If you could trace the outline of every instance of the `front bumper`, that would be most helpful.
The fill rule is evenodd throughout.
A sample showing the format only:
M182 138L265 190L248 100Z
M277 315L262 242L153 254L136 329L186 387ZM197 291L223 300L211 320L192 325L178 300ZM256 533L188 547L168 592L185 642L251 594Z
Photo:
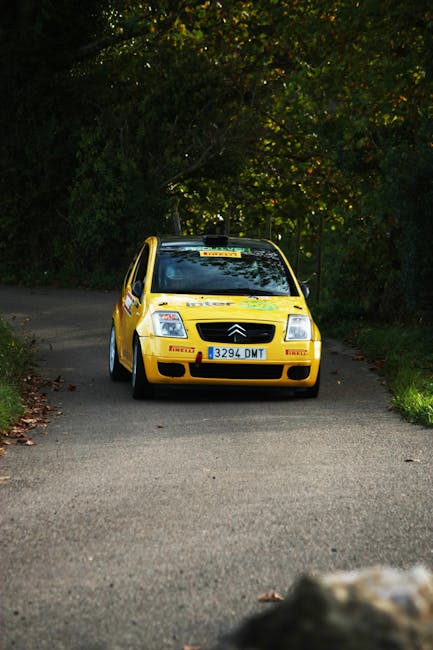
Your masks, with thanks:
M209 343L202 341L189 343L181 339L171 339L156 337L140 337L145 371L149 382L157 384L244 385L292 387L307 388L313 386L316 382L320 366L321 352L321 341L298 341L279 344L274 342L261 346L266 349L266 361L226 360L209 360L208 355Z

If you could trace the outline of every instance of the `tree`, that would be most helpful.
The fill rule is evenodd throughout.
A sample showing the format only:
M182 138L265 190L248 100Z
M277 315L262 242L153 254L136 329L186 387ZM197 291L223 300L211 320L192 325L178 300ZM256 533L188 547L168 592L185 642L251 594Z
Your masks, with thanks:
M0 230L0 276L19 274L22 251L26 250L26 269L57 273L60 265L82 282L82 274L116 272L139 240L149 232L172 231L174 223L186 233L216 227L227 232L272 237L280 241L303 277L316 274L316 297L337 301L354 312L395 318L408 309L425 309L432 302L429 248L424 243L431 240L431 123L433 14L426 0L410 8L400 0L350 2L346 0L246 0L241 3L204 0L158 0L154 2L95 0L88 2L19 0L5 16L0 45L3 62L2 86L8 90L8 100L0 108L3 125Z

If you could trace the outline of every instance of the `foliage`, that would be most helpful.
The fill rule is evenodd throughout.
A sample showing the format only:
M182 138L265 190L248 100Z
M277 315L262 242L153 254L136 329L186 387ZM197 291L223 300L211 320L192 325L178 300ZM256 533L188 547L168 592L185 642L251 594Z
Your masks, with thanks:
M33 364L33 358L32 353L27 343L20 338L5 321L0 318L0 431L4 429L15 419L23 414L23 406L21 396L21 382Z
M427 426L433 426L433 377L413 369L409 370L402 367L392 382L394 397L392 402L395 408L401 412L409 421Z
M410 325L387 327L380 326L362 326L356 333L355 341L370 359L375 362L387 378L389 387L393 394L392 405L410 421L428 426L433 426L433 344L430 327L415 325Z
M65 74L82 44L92 37L100 24L100 2L62 0L54 5L51 1L19 0L2 13L4 24L1 31L0 52L2 61L1 80L5 98L0 107L1 142L0 207L0 273L8 276L21 274L25 278L32 271L61 266L67 245L73 235L66 220L66 199L74 162L79 123L86 111L86 80ZM23 250L25 254L25 264L21 271Z
M5 12L0 44L3 66L0 80L8 98L1 103L0 244L0 280L91 282L91 277L115 277L138 242L150 232L200 232L215 227L231 233L270 237L280 242L302 278L313 278L313 295L317 303L345 305L347 311L390 322L433 309L433 289L430 245L433 227L429 212L433 193L432 105L433 81L433 12L427 0L410 7L401 0L301 2L297 0L259 0L234 3L197 0L147 3L113 0L48 1L19 0Z
M5 321L0 318L0 381L18 386L32 365L33 361L33 355L31 346L25 338L19 337L16 333Z
M426 2L421 2L413 12L400 2L364 2L352 12L342 3L333 25L335 57L339 57L340 79L345 79L329 103L321 135L334 149L334 159L353 189L345 198L346 208L343 212L343 227L337 229L336 245L337 274L331 273L331 280L338 279L348 295L360 296L368 315L392 321L406 315L411 310L425 310L433 304L432 286L427 269L429 255L423 244L431 233L431 220L425 218L424 195L427 203L432 189L432 178L429 173L432 136L431 125L431 98L432 87L431 64L432 32L431 9ZM335 77L334 61L331 55L328 75ZM326 88L331 88L332 78Z
M433 310L433 271L431 249L431 241L433 241L433 221L431 217L431 207L433 199L433 150L428 141L432 139L433 133L424 134L420 132L414 136L414 142L408 143L395 136L389 146L383 161L384 175L385 181L382 188L384 199L396 216L397 223L400 230L399 245L401 272L401 290L409 307L427 312Z
M16 387L10 385L4 384L0 382L0 434L7 429L10 424L24 413L24 408L20 394Z

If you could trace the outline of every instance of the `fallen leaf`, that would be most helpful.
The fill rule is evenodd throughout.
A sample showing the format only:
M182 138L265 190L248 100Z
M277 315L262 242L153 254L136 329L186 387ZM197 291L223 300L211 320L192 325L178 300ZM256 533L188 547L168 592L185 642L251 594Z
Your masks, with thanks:
M28 425L29 428L35 428L38 424L38 419L34 418L22 418L21 421L23 423L27 425Z
M10 480L11 477L9 476L0 476L0 484L6 483L6 482Z
M421 461L420 459L416 458L406 458L404 462L409 463L413 462L414 463L420 463Z
M19 438L17 439L17 443L28 446L33 446L37 444L31 439L22 437L24 438Z
M270 592L266 592L259 595L258 600L260 602L271 602L282 601L285 599L280 594L274 591L268 591Z
M362 354L357 354L352 357L352 359L355 361L361 361L365 360L365 356Z
M379 369L383 367L385 364L385 360L375 360L374 363L375 367Z
M200 646L196 645L188 645L188 644L183 646L183 650L201 650Z
M20 437L24 435L26 430L26 426L15 425L10 429L9 434L12 437Z
M69 384L68 387L68 391L72 392L76 391L77 387L77 386L73 384Z
M56 391L56 392L60 391L63 386L64 382L63 378L59 375L55 380L47 382L47 385L51 386L52 390Z

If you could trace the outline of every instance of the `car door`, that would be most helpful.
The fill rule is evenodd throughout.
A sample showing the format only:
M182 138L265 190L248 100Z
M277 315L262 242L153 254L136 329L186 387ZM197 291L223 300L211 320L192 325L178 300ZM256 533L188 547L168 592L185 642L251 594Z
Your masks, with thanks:
M132 270L131 274L126 284L123 296L123 309L124 313L123 326L122 349L122 357L126 362L132 366L132 354L133 336L143 311L144 299L144 289L146 276L149 264L149 245L145 243Z

